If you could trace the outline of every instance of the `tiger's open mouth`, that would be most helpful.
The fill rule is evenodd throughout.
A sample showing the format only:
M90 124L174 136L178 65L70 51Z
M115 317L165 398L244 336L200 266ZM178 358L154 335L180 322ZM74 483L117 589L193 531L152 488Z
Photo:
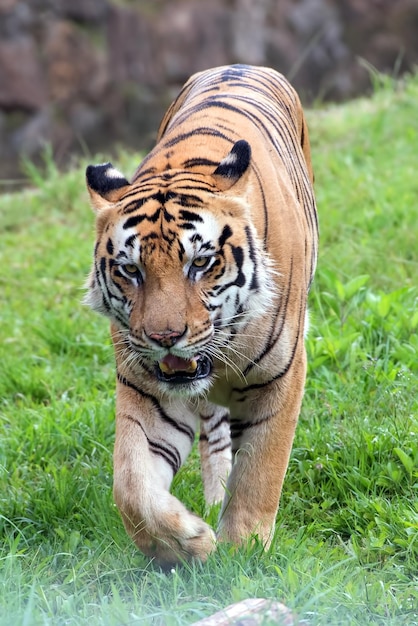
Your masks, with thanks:
M157 362L156 369L157 378L161 381L174 384L180 384L189 383L206 377L212 372L212 363L210 359L203 355L197 355L191 359L185 359L168 353L162 360Z

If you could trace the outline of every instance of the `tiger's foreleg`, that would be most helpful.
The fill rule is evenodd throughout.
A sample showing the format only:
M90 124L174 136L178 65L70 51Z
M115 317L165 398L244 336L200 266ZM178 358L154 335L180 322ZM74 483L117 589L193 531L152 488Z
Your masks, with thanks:
M202 476L206 503L210 506L214 504L222 502L224 498L227 479L231 470L231 442L229 420L229 410L210 403L202 403L200 410L201 427L200 431L199 448L201 460Z
M238 545L253 535L257 535L267 548L273 536L274 525L283 483L288 464L303 394L306 369L305 351L302 347L295 355L292 365L283 378L272 382L264 387L247 393L245 402L241 400L241 414L231 412L231 428L235 461L227 485L227 491L221 511L218 534L220 538Z
M204 560L215 547L214 532L202 519L188 511L181 502L169 492L173 476L185 460L193 443L196 421L192 414L185 414L184 405L177 413L170 402L170 415L152 395L143 392L123 377L119 375L117 398L116 436L114 454L114 497L121 514L126 529L140 550L163 565L168 566L181 560L195 557Z

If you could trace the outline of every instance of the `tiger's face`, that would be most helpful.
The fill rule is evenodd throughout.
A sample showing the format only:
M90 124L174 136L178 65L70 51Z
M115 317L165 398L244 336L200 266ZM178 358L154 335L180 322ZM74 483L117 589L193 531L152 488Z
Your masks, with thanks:
M131 185L107 163L101 173L109 188L114 181L116 188L97 198L96 184L91 174L90 191L98 212L97 229L98 235L87 300L91 307L109 317L117 329L115 346L121 357L145 369L155 380L161 389L191 394L200 393L209 388L219 362L225 362L224 348L243 325L265 308L265 283L269 280L268 263L263 261L256 234L247 217L248 209L243 199L222 193L206 176L179 171L157 175Z

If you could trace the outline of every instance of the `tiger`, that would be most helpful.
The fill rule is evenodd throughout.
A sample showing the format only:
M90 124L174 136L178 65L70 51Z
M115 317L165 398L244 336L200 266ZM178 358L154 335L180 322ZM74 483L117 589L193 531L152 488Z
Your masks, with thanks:
M96 241L85 301L94 310L109 318L116 363L116 414L113 491L126 531L143 554L165 567L192 560L205 561L221 541L238 547L247 541L256 541L267 550L272 540L278 508L304 392L306 372L307 299L317 263L318 226L307 123L298 94L283 75L270 68L238 64L197 72L187 81L161 121L155 146L143 159L130 181L109 162L87 166L86 179L90 202L96 214ZM218 503L220 512L216 530L172 494L172 482L196 441L199 450L204 496L208 509Z

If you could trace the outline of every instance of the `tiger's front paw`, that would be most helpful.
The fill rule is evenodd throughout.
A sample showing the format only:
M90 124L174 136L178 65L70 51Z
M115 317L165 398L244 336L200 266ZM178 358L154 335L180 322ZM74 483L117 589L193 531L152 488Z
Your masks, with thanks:
M190 516L193 520L192 524L188 519L188 523L175 534L161 534L151 537L150 551L147 556L154 557L161 566L165 568L181 562L197 559L204 562L216 546L216 539L215 534L211 528L202 520L191 515ZM135 542L142 551L143 549L141 542L134 538Z
M164 568L170 567L178 563L195 559L205 561L209 554L216 548L216 538L212 528L197 516L191 513L179 502L175 498L171 498L172 506L169 511L159 511L157 518L155 514L145 519L136 512L128 511L126 506L120 509L125 528L139 549L146 555L155 559Z

